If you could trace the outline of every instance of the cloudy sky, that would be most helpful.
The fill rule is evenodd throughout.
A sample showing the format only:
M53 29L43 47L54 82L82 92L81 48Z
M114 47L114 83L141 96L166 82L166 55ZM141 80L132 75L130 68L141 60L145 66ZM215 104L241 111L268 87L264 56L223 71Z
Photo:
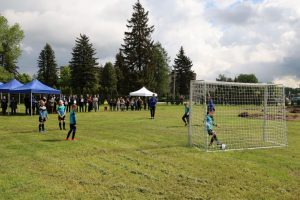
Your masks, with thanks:
M213 80L220 74L233 77L241 73L255 73L260 81L281 83L295 87L300 85L300 1L296 0L141 0L142 5L149 11L150 25L155 25L155 31L153 35L153 39L162 43L163 47L167 50L172 62L182 45L193 62L193 69L197 74L197 79ZM6 17L10 24L19 23L26 34L22 44L23 53L18 63L21 72L32 74L36 73L37 69L36 61L41 50L47 43L51 44L55 52L58 65L67 65L71 57L71 52L76 37L83 33L89 36L97 51L97 56L101 65L108 61L114 62L114 57L123 41L126 24L132 13L132 6L137 0L28 0L24 1L16 0L0 0L0 14Z

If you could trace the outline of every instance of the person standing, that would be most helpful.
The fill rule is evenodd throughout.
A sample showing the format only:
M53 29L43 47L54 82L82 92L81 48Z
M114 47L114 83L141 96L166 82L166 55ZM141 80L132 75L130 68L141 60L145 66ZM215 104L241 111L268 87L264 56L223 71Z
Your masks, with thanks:
M67 135L66 140L68 140L71 133L72 133L72 140L74 140L76 132L76 112L75 112L77 108L75 107L78 107L74 104L75 105L72 105L70 113L70 129Z
M40 99L39 106L39 132L44 132L45 130L45 126L46 118L48 118L48 114L47 110L45 106L45 101L41 100Z
M15 115L16 113L17 105L17 101L13 98L15 97L12 97L10 103L11 111L11 115Z
M28 115L29 114L30 116L30 98L26 95L24 99L25 109L25 114Z
M84 99L82 94L80 97L79 104L79 111L82 112L83 112L84 103Z
M57 109L58 116L59 126L60 130L62 130L62 123L60 122L63 122L63 129L66 130L65 127L65 121L66 109L64 105L63 100L60 100L59 103L59 105Z
M2 100L1 101L2 114L5 115L6 114L7 106L8 108L8 103L6 97L7 96L3 96Z
M186 127L189 123L189 107L187 103L184 103L184 116L183 114L182 119L185 124Z
M152 119L154 119L155 115L155 111L157 102L157 99L156 99L154 94L153 94L149 101L150 112L151 118Z
M98 110L98 99L96 95L94 95L93 102L93 108L95 112Z

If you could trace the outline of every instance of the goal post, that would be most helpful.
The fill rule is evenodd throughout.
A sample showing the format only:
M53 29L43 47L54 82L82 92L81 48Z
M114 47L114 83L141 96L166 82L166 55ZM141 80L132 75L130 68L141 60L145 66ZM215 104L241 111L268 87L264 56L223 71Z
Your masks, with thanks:
M287 146L287 133L284 89L283 85L259 83L260 84L248 83L224 82L219 82L197 81L194 80L190 82L190 122L188 132L188 142L190 146L195 146L208 151L215 151L223 148L221 144L226 144L226 150L250 149L261 148L282 147ZM213 126L212 130L208 130L208 114L210 119L220 126ZM216 137L213 141L211 146L212 137ZM213 112L211 109L213 104Z

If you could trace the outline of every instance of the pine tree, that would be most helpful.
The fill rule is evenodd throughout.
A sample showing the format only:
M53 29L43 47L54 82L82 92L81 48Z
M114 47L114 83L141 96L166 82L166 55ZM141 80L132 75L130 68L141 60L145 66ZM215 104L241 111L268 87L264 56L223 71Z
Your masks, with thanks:
M184 51L183 47L181 47L178 54L177 54L175 59L174 62L174 66L176 81L176 94L182 95L186 95L189 94L189 90L190 82L194 77L194 74L192 70L191 72L191 67L193 66L192 62L189 57L186 56ZM173 73L174 75L174 70Z
M124 56L124 61L128 71L128 81L129 86L128 91L123 91L127 93L142 86L146 86L150 85L153 78L149 75L153 74L154 69L151 65L152 52L153 48L153 42L151 38L151 34L154 30L154 27L148 25L148 11L146 12L138 0L133 7L134 11L131 18L128 22L127 28L131 31L125 32L124 45L122 45L122 49Z
M106 63L101 71L101 77L100 81L101 89L101 94L102 94L106 97L104 98L116 96L117 94L117 77L115 69L112 63L108 62L109 63Z
M127 95L130 90L129 83L131 80L131 76L129 76L129 71L127 65L125 65L125 59L121 49L118 54L117 52L116 59L114 66L115 70L117 79L117 90L120 95Z
M97 73L97 67L95 67L99 64L95 61L98 59L94 57L96 53L93 47L92 43L89 42L89 38L85 35L80 35L80 37L75 40L75 45L72 54L72 58L70 62L71 76L71 83L73 91L78 94L94 94L98 92L99 87Z
M38 59L38 69L37 78L44 83L52 87L57 87L57 82L58 78L57 73L57 65L55 59L55 54L51 46L47 43L44 48L41 52Z

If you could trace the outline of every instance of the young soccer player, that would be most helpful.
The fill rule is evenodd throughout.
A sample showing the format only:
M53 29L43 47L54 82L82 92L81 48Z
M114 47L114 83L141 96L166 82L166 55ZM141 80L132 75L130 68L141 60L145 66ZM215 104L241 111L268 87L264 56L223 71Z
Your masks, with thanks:
M184 103L184 109L185 107L184 114L182 117L182 119L185 124L185 126L187 126L189 122L189 108L188 103Z
M75 105L72 105L70 113L70 129L67 135L66 140L68 140L71 133L72 131L72 140L74 140L76 131L76 114L75 112L77 108L78 107L74 104Z
M211 138L209 146L211 146L215 140L217 144L217 145L221 145L221 144L218 139L216 133L213 129L214 126L219 127L219 125L217 125L214 121L214 111L215 113L214 109L210 109L209 111L208 109L208 113L206 117L206 126L208 134L212 137Z
M65 128L65 120L64 122L66 113L66 108L65 108L63 100L60 100L59 102L59 106L57 108L58 117L59 125L60 130L62 130L62 123L63 125L63 130L67 130Z
M45 102L42 100L40 100L39 103L40 107L39 105L39 111L38 109L39 115L39 132L44 132L45 130L45 126L46 118L48 118L48 114L47 110L45 106Z

